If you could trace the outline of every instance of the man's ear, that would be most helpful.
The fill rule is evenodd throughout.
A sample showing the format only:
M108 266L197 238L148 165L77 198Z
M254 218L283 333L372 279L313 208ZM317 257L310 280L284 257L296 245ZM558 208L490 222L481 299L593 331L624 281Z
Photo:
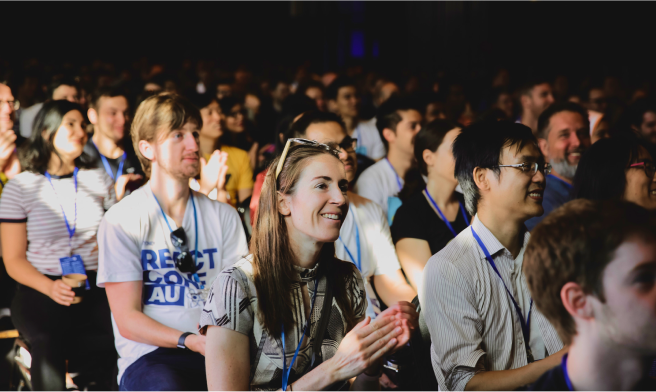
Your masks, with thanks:
M289 208L290 196L288 195L284 195L279 192L277 192L278 198L278 212L284 216L289 216L291 213L290 206Z
M382 134L384 138L385 138L388 143L393 142L395 141L396 137L395 131L392 130L388 128L384 128Z
M479 167L475 167L473 171L473 178L476 185L480 190L486 190L486 191L490 189L490 185L489 181L487 177L488 169L481 168Z
M594 313L591 301L589 295L585 293L581 286L575 282L567 282L562 288L560 292L560 298L565 308L572 317L582 319L589 319L594 318Z
M140 140L138 144L139 152L147 159L151 161L155 161L155 153L153 148L151 144L145 140Z
M530 106L531 100L531 99L528 95L522 94L520 96L520 103L523 109L524 108Z
M549 153L549 147L547 139L539 138L538 139L538 145L542 153L548 161Z
M87 112L87 115L90 123L94 125L96 125L98 121L98 115L97 111L93 108L89 108Z

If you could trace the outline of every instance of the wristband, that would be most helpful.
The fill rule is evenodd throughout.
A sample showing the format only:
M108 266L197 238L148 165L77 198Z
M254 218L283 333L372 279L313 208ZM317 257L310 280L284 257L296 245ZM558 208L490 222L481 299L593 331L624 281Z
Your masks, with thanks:
M194 334L191 332L185 332L179 337L177 345L177 348L185 350L189 350L189 348L185 345L185 341L186 337Z

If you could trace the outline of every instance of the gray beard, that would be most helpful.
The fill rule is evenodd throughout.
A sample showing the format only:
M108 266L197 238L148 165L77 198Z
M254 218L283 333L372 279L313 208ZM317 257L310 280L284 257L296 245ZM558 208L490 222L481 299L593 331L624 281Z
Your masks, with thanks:
M554 171L559 175L570 180L573 180L578 166L578 164L574 165L571 164L565 159L558 161L554 160L550 160L550 164L551 164Z

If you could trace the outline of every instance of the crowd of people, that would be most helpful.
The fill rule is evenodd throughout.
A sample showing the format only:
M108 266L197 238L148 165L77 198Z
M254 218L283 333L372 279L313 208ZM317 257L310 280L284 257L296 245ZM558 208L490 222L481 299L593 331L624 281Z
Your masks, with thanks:
M30 352L29 381L32 390L92 390L379 390L656 390L656 107L648 85L622 90L615 76L570 90L567 77L527 77L522 84L511 85L508 70L500 69L489 84L476 88L448 77L400 79L358 69L317 74L301 66L293 77L257 77L245 67L229 73L202 62L176 73L159 65L120 72L111 67L68 69L41 79L29 73L0 82L0 318L8 317Z

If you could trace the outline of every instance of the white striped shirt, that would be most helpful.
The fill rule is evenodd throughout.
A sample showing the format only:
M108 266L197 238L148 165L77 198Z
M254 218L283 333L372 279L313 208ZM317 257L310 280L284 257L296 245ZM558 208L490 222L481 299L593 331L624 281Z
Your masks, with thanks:
M22 172L7 183L0 199L0 222L17 223L26 223L28 245L26 255L29 262L41 273L51 275L61 275L60 258L70 256L69 235L62 212L63 207L71 229L75 223L75 233L72 239L72 254L80 255L87 270L98 270L98 247L96 239L97 230L105 211L116 202L113 182L103 169L80 170L78 176L77 211L77 223L75 216L75 188L72 174L60 177L52 177L52 187L44 175L30 172Z
M489 252L503 278L503 282L488 263L470 228L464 230L442 250L430 258L424 271L423 289L419 296L431 337L431 361L441 390L464 390L467 383L477 372L514 369L528 365L521 325L514 305L504 286L504 282L519 304L525 318L530 301L530 294L524 275L521 271L524 250L530 238L530 233L526 231L521 252L516 259L479 220L477 215L472 222L472 226ZM563 345L555 329L533 304L530 320L531 324L530 346L536 360L559 351Z

